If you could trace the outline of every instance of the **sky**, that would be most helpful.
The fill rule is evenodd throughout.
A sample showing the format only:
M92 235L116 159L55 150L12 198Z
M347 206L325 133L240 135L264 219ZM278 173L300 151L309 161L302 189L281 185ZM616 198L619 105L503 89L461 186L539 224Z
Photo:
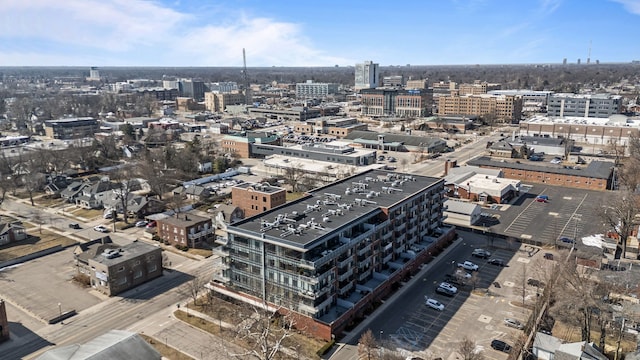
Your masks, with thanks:
M0 66L102 66L243 67L242 48L246 49L247 67L296 66L352 66L367 59L382 65L537 64L585 61L591 53L591 62L628 62L640 59L640 0L343 0L148 0L0 0Z

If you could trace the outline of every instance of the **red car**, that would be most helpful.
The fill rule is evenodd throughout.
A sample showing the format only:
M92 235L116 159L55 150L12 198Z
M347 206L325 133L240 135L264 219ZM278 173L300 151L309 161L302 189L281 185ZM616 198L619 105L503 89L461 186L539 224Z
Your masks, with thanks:
M153 221L149 222L146 226L146 228L153 228L157 226L157 225L156 221Z

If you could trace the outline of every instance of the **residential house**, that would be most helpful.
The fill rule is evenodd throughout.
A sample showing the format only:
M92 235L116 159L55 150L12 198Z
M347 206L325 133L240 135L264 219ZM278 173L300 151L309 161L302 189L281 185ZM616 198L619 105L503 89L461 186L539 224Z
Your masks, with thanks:
M35 359L40 360L105 360L120 359L124 357L128 359L161 360L162 356L148 342L137 333L120 330L110 330L110 331L84 344L75 344L57 347L47 351Z
M75 200L79 195L80 197L83 187L87 185L84 181L80 180L74 181L65 188L60 193L61 198L70 203L75 203Z
M162 249L156 246L135 240L130 244L123 246L112 244L110 239L102 238L91 243L78 246L74 251L77 271L88 276L92 287L106 295L113 296L162 275Z
M509 143L510 142L504 139L491 144L488 148L489 155L496 157L509 158L513 158L517 156L517 151L513 145Z
M239 207L233 205L221 204L214 209L208 211L213 214L213 224L215 228L215 238L216 242L221 243L226 243L227 232L226 234L227 225L235 222L240 220L244 218L244 214L243 210Z
M609 360L593 342L589 343L585 341L570 343L564 343L561 339L538 332L535 337L532 352L539 360L581 360L585 359L594 360Z
M165 207L164 202L154 197L150 197L145 195L140 195L132 193L129 193L127 203L126 201L128 217L143 218L147 215L154 214L163 211ZM116 210L116 212L122 214L123 210L122 202L119 197L113 197L104 199L103 206L106 209Z
M50 179L44 187L45 194L56 196L60 196L62 191L66 189L70 184L70 182L66 176L57 176Z
M212 239L214 231L211 218L203 217L188 213L179 213L174 216L170 216L157 221L157 235L164 241L176 245L186 246L192 248L202 247L208 240Z
M171 191L173 195L181 195L191 200L200 201L207 199L211 194L208 188L198 185L193 185L188 187L180 186Z
M26 239L28 236L24 227L20 222L5 222L0 224L0 245L4 245L12 242L19 241Z
M75 201L76 205L86 209L101 209L105 200L113 197L113 191L120 188L120 184L104 179L83 187L80 195L76 197Z

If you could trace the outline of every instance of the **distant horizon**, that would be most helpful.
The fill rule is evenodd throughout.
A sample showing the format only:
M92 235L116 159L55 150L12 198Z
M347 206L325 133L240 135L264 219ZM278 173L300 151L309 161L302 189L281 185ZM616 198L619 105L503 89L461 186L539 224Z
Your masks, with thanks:
M326 0L320 6L311 2L244 0L152 0L67 0L63 2L44 0L0 1L0 20L4 24L0 39L0 65L14 67L204 67L242 68L244 48L247 68L289 67L348 67L369 59L385 67L421 64L416 66L533 65L560 64L567 58L567 65L580 63L622 64L640 59L640 46L632 46L634 35L640 33L640 0L543 0L521 1L499 0L444 0L438 1L408 0L401 5L359 0L348 1Z

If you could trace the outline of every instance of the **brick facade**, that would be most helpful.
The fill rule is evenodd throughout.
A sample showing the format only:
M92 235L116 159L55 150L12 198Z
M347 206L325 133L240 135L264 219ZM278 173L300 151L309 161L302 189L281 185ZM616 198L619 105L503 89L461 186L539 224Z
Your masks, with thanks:
M284 204L286 201L286 189L274 187L260 184L242 184L242 186L236 186L232 188L232 204L242 210L246 217L250 217ZM263 190L266 186L267 190L263 192Z

